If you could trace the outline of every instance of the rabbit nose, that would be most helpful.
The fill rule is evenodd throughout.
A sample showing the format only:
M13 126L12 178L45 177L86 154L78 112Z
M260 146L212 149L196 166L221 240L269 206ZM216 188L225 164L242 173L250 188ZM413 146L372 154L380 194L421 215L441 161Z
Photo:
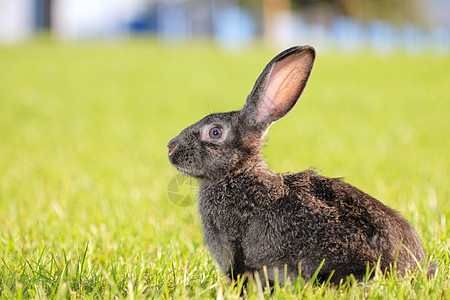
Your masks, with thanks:
M173 138L167 145L168 150L168 154L171 155L176 147L177 143L176 145L176 140L175 142Z

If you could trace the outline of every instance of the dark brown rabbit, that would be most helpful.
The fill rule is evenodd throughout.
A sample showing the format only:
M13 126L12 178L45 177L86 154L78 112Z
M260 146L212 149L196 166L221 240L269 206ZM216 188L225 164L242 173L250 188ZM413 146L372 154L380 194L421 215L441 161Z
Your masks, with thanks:
M278 174L268 170L261 153L267 132L271 124L285 115L294 107L306 85L314 63L315 49L309 46L291 48L279 54L267 65L258 79L244 106L240 111L212 114L184 130L168 143L170 161L182 174L199 178L199 208L206 243L224 273L232 277L246 273L258 272L261 279L266 266L269 280L273 283L277 269L280 275L278 279L283 284L284 272L295 281L301 264L301 275L308 280L324 260L318 278L327 279L331 274L333 283L351 274L360 281L366 273L367 267L375 266L378 260L382 270L388 270L396 263L397 269L402 273L407 269L412 271L426 258L423 247L414 228L396 212L374 198L337 178L326 178L309 169L295 174Z

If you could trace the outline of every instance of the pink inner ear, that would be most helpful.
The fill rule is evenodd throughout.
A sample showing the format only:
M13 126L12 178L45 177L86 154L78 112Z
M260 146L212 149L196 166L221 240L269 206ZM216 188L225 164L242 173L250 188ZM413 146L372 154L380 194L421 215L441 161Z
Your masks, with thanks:
M269 116L275 119L290 110L299 97L304 82L308 75L309 68L311 61L311 57L302 53L298 54L292 55L280 62L276 63L271 72L259 106L258 111L257 122Z

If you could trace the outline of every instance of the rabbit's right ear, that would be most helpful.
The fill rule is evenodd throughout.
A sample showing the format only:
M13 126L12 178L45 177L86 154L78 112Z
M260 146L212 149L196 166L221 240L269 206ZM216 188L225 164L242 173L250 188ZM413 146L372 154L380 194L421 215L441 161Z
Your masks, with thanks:
M247 124L260 129L264 129L275 121L287 114L294 106L297 102L305 87L311 72L314 63L315 55L315 51L313 47L309 46L293 47L284 51L271 60L257 80L250 95L248 97L245 106L241 111L241 115Z

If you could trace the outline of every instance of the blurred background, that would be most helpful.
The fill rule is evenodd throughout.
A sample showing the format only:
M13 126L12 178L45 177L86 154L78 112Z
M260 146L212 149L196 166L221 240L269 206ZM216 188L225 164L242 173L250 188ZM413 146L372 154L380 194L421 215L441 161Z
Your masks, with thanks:
M93 39L122 40L136 35L145 36L153 36L167 43L177 43L192 39L212 39L225 49L238 50L263 39L266 44L279 48L294 44L314 44L319 50L338 49L352 50L369 49L379 53L401 50L413 53L427 51L442 53L449 53L450 27L450 1L445 0L247 0L49 0L0 0L0 43L8 44L22 42L32 38L37 34L45 32L58 39L66 41L93 40Z
M279 172L295 172L312 167L330 177L340 177L397 210L417 229L431 260L439 263L440 273L428 288L420 290L406 278L406 285L381 281L359 291L367 298L369 289L387 298L441 298L450 288L450 175L450 97L450 0L234 0L0 0L0 298L84 297L111 298L130 293L130 286L143 293L142 298L178 298L221 297L220 291L236 290L224 280L203 242L200 219L196 206L183 207L169 197L170 183L177 173L167 160L166 143L184 128L211 113L239 109L265 64L281 50L293 45L312 44L318 53L311 78L299 104L280 122L272 126L264 156L271 170ZM326 294L320 286L317 292L320 298L335 297L341 290ZM305 293L284 298L312 298ZM222 298L240 297L229 293Z

